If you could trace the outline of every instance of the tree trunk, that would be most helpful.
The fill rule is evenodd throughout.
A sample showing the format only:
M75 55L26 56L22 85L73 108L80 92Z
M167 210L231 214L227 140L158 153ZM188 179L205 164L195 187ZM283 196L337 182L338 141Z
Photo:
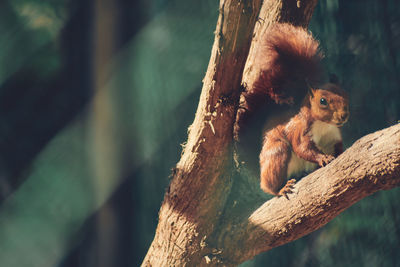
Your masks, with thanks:
M181 158L173 172L173 178L164 198L159 214L159 222L154 239L141 266L234 266L264 251L296 239L320 227L358 200L380 189L388 189L397 185L400 177L400 125L363 138L336 160L327 166L302 179L296 186L296 192L290 196L290 200L283 198L274 198L266 202L266 194L262 193L257 184L243 178L234 171L232 147L233 127L239 100L242 78L246 86L251 85L252 74L251 61L255 55L250 46L250 41L254 35L252 46L256 45L260 36L272 23L286 21L298 25L307 25L317 1L284 1L272 0L264 1L262 8L260 0L247 1L221 0L219 17L211 56L194 122L189 129L188 139ZM245 73L241 77L247 60Z
M195 119L189 130L188 140L186 144L181 158L173 172L173 178L164 198L159 214L159 222L153 242L144 261L142 266L198 266L206 263L204 256L212 252L212 247L207 245L207 240L216 230L219 218L223 209L232 184L232 178L230 174L232 153L230 145L232 140L232 131L240 89L242 74L250 45L251 38L261 4L260 0L245 1L229 0L221 0L219 16L215 33L215 39L207 72L203 82L203 87Z

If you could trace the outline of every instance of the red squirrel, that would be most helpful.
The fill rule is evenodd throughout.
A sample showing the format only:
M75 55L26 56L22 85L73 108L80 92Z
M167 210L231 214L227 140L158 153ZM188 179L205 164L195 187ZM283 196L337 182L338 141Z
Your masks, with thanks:
M234 130L235 138L238 142L242 141L248 122L252 120L252 116L267 106L275 107L280 106L289 106L291 112L289 116L284 112L279 115L273 115L272 126L267 123L265 127L261 152L259 157L260 171L260 185L262 190L267 193L280 196L291 193L296 180L293 178L327 164L343 152L342 137L339 129L349 118L348 98L347 93L336 84L330 83L320 86L322 78L322 72L321 63L323 56L319 48L319 43L305 29L287 24L275 24L269 30L263 43L258 49L258 55L253 66L259 70L258 76L253 86L242 93Z

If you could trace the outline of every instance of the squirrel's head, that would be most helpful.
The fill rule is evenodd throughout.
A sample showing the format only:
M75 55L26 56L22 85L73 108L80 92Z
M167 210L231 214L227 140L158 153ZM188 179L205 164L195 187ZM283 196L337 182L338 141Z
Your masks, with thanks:
M310 104L311 113L314 119L333 124L339 127L343 125L348 120L349 116L349 105L348 96L346 92L337 85L332 83L329 83L317 89L310 88L308 99Z

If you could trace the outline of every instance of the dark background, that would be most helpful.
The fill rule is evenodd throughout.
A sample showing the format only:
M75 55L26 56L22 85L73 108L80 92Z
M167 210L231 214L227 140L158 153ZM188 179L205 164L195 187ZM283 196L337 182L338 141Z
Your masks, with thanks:
M8 0L0 3L0 266L16 267L33 266L86 267L139 266L152 240L157 222L157 214L171 170L180 157L182 143L186 140L188 127L193 119L211 50L218 13L218 1L148 0L137 1L119 0ZM400 118L400 4L398 0L320 0L309 27L325 50L327 70L336 74L351 97L351 118L343 130L345 145L349 146L361 136L397 123ZM399 188L368 197L347 210L322 229L301 239L263 254L242 266L400 266L400 227Z

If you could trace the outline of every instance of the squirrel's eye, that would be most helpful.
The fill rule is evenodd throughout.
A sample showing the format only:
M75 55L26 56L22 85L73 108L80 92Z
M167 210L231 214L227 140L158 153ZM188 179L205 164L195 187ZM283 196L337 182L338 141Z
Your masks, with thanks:
M326 105L328 104L326 99L325 98L321 98L320 100L320 104L324 106L328 106Z

